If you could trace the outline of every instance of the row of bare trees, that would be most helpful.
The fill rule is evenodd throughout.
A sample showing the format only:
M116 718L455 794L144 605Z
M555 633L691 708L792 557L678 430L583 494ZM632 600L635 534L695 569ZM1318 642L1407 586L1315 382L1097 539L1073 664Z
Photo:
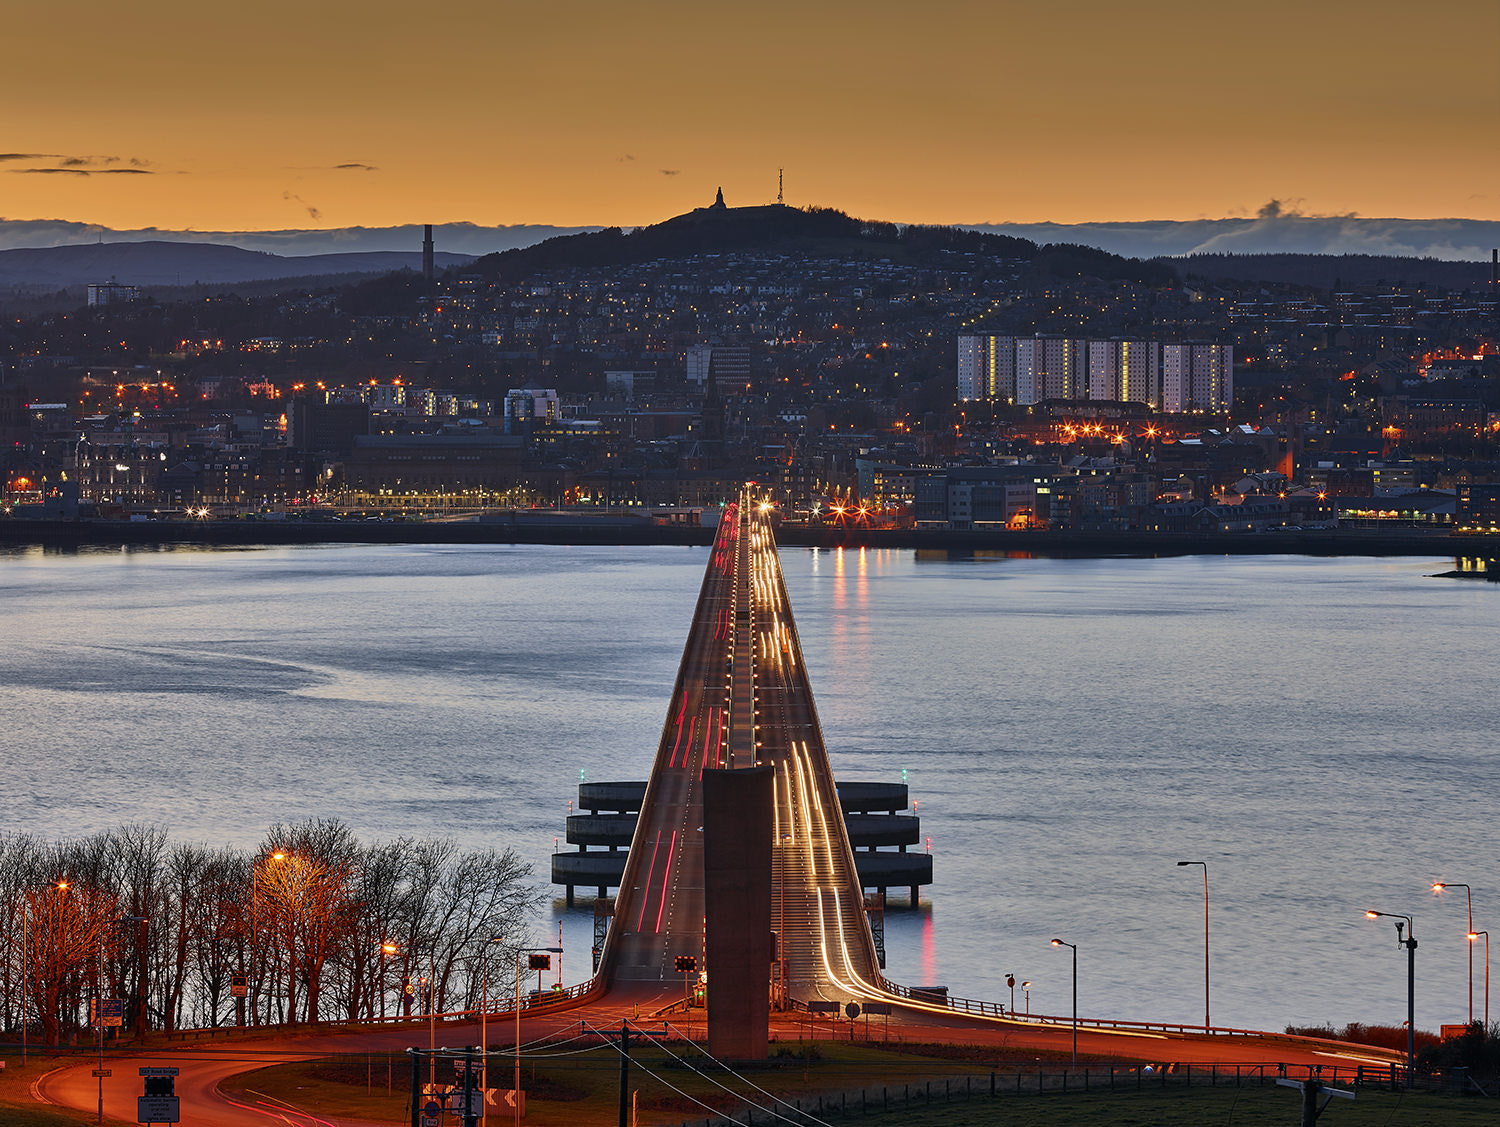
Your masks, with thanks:
M525 930L542 898L530 881L531 868L508 849L461 850L451 840L406 838L362 844L341 821L315 819L271 827L257 851L174 842L160 826L132 824L77 840L50 842L29 834L0 834L0 1028L14 1041L23 1029L52 1045L75 1035L86 1023L93 998L119 1000L127 1031L390 1017L403 1013L473 1009L516 949L529 943Z

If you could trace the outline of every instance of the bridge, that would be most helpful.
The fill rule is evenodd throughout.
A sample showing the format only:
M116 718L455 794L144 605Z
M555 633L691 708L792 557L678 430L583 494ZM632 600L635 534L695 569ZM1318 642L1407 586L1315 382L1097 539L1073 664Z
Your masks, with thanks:
M965 1043L1011 1052L1040 1049L1106 1059L1189 1062L1239 1068L1295 1065L1313 1075L1350 1075L1365 1067L1394 1077L1400 1054L1366 1046L1282 1034L1140 1022L1110 1022L1007 1013L995 1003L940 997L885 980L866 913L861 877L829 762L769 522L769 512L745 494L725 509L716 534L644 797L631 786L614 800L639 811L595 978L558 996L534 999L485 1028L473 1011L442 1016L444 1044L472 1044L503 1027L529 1039L554 1036L583 1014L601 1026L639 1020L683 995L679 957L690 956L709 971L705 927L704 771L762 766L771 770L771 917L782 941L764 984L789 1009L820 1009L851 1001L888 1004L891 1024L909 1041ZM111 1117L125 1121L134 1110L134 1064L181 1063L183 1089L203 1121L248 1127L270 1118L292 1123L281 1108L251 1108L222 1094L220 1082L247 1069L241 1048L225 1043L225 1053L191 1058L166 1050L134 1060L114 1060L120 1078L105 1084L81 1064L55 1069L33 1085L34 1098L94 1111L95 1087ZM256 1048L256 1066L330 1053L405 1048L421 1037L420 1027L404 1021L388 1029L290 1030ZM777 1018L782 1036L797 1029L797 1018ZM855 811L874 801L867 795L843 803Z
M773 770L772 911L780 942L774 973L778 995L787 1001L846 1000L863 993L883 995L880 962L866 914L862 884L829 762L774 542L768 507L743 494L721 516L623 874L598 972L604 983L682 983L677 957L690 956L705 967L703 770L763 766Z

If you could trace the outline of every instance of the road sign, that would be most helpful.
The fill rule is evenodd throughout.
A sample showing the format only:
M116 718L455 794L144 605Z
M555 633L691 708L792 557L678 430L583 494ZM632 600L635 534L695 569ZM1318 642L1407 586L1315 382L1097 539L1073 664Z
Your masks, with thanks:
M525 1116L525 1095L524 1090L492 1089L486 1089L484 1103L490 1107L504 1107L512 1110L519 1109L521 1115Z
M890 1015L891 1011L891 1004L882 1002L867 1002L864 1006L864 1013L868 1015Z
M441 1127L442 1108L436 1101L428 1101L422 1108L422 1127Z
M107 1068L97 1068L92 1071L92 1077L102 1077L107 1078L112 1076L112 1070Z
M248 975L244 974L231 974L231 996L237 998L247 997L248 993Z
M861 1011L859 1004L853 1001L849 1001L843 1009L847 1017L852 1020L858 1017Z
M179 1122L179 1096L140 1096L138 1100L138 1124L174 1124Z
M841 1008L840 1004L836 1001L811 1000L807 1004L807 1008L810 1013L832 1013L837 1014Z
M139 1075L143 1077L152 1076L168 1076L175 1077L179 1075L179 1069L175 1066L144 1066L139 1068Z

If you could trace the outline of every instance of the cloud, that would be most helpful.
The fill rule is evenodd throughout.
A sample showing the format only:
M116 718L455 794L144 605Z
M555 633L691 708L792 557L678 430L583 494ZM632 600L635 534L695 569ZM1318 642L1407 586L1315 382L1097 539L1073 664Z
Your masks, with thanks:
M681 170L679 169L658 169L661 175L669 177L679 175Z
M1358 212L1338 213L1314 213L1301 210L1299 198L1288 203L1272 197L1256 211L1256 220L1271 221L1283 219L1349 219L1358 218Z
M321 211L316 207L309 204L301 197L289 191L283 191L283 200L295 202L304 207L310 218L316 221L321 218Z
M150 174L151 161L132 156L128 159L129 167L108 167L122 163L122 158L114 155L84 155L0 153L0 162L43 161L52 161L57 163L38 167L9 170L19 173L50 175L62 174L84 176L99 174Z
M377 167L372 165L360 162L347 162L338 164L333 167L337 170L356 170L369 172L378 171Z
M98 175L155 175L150 170L139 168L108 168L46 167L9 170L14 174L67 175L86 177Z

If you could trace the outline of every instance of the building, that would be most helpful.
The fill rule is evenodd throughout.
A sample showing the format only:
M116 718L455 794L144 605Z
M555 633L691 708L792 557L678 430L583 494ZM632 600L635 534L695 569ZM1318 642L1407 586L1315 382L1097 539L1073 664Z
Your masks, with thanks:
M711 369L720 392L725 393L743 392L750 382L751 374L750 349L743 347L734 347L718 345L699 345L688 348L686 352L686 371L688 382L701 387L707 380Z
M944 528L960 530L1007 527L1016 528L1044 526L1054 520L1054 503L1060 472L1055 465L1016 464L984 467L953 467L923 475L914 479L914 520L917 527Z
M96 283L87 285L87 303L88 307L104 306L138 300L140 296L139 286L123 284L112 281L105 283Z
M1096 340L1068 338L965 334L958 337L957 384L959 400L985 400L1029 407L1048 400L1088 400L1143 403L1156 410L1173 413L1228 411L1233 399L1233 346L1204 343L1172 343L1119 339Z
M1183 413L1192 411L1225 412L1233 402L1233 346L1200 343L1161 345L1161 394L1158 402L1160 410L1169 413Z
M513 435L528 435L538 423L550 424L558 418L560 407L560 399L556 389L511 389L506 393L503 416L505 433Z

